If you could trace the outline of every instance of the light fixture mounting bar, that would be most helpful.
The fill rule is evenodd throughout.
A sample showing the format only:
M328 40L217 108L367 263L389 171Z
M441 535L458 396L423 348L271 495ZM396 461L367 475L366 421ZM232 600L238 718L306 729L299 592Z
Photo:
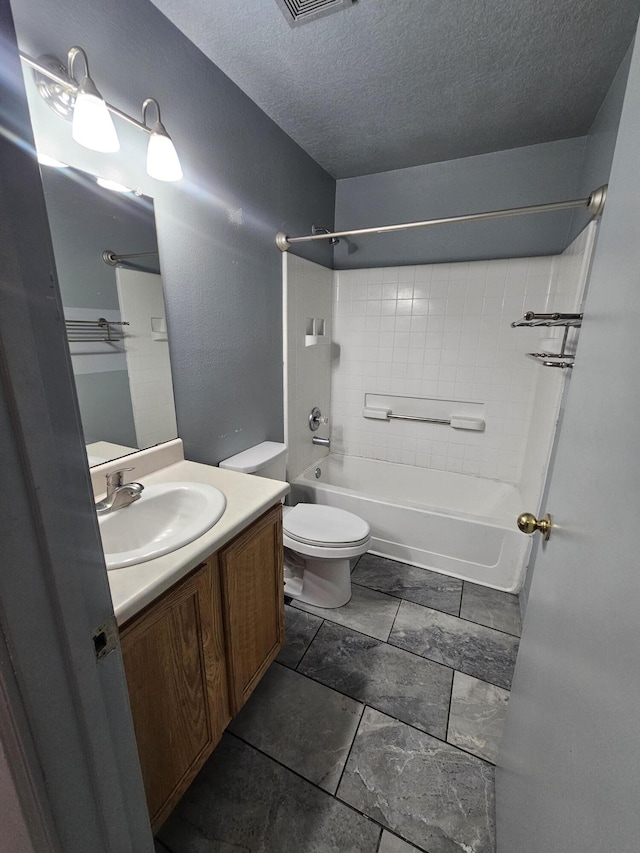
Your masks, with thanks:
M49 78L57 84L65 87L71 92L75 94L78 90L79 86L67 77L57 73L31 57L22 51L19 51L20 59L27 65L39 73ZM105 101L106 107L110 112L139 129L150 135L153 130L111 104Z

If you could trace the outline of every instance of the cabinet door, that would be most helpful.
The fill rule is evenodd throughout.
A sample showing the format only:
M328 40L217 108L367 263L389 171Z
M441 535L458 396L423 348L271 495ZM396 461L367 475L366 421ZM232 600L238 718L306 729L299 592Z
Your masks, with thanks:
M266 513L219 553L220 561L225 632L228 660L229 687L232 715L239 711L282 646L284 638L283 550L282 543L282 507L278 505Z
M121 644L138 747L152 828L157 831L217 743L230 719L217 561L215 555L124 626L121 632Z

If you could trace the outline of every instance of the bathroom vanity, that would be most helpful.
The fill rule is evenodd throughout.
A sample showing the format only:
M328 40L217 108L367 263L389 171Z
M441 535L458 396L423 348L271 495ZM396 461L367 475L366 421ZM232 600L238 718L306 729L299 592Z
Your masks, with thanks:
M286 484L179 460L145 476L148 450L125 460L136 468L131 475L147 484L187 480L211 483L221 489L227 497L227 507L220 521L195 541L163 557L107 573L120 631L120 640L151 823L154 833L160 827L215 747L228 723L240 710L283 645L284 630L281 499L289 488Z

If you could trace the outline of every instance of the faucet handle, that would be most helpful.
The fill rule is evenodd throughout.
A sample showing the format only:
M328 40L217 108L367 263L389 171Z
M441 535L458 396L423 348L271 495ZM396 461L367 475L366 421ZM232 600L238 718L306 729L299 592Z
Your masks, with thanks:
M125 472L136 470L134 467L126 467L124 468L118 469L106 474L107 486L108 490L123 486L123 476Z
M323 417L319 408L315 406L311 411L309 415L308 420L309 427L311 431L316 431L321 424L326 424L330 421L327 417Z

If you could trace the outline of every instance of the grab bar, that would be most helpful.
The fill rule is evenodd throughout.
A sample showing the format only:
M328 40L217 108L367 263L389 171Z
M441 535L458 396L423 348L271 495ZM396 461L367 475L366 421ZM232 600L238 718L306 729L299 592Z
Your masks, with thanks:
M434 418L415 416L395 414L392 412L388 412L388 418L393 419L399 419L417 421L439 424L451 425L451 419L444 419Z
M422 416L399 414L394 413L389 409L370 407L365 406L362 411L363 417L373 419L382 420L397 419L435 424L448 425L455 429L460 429L478 431L483 431L485 427L485 421L481 418L462 415L453 415L449 418L438 418Z

